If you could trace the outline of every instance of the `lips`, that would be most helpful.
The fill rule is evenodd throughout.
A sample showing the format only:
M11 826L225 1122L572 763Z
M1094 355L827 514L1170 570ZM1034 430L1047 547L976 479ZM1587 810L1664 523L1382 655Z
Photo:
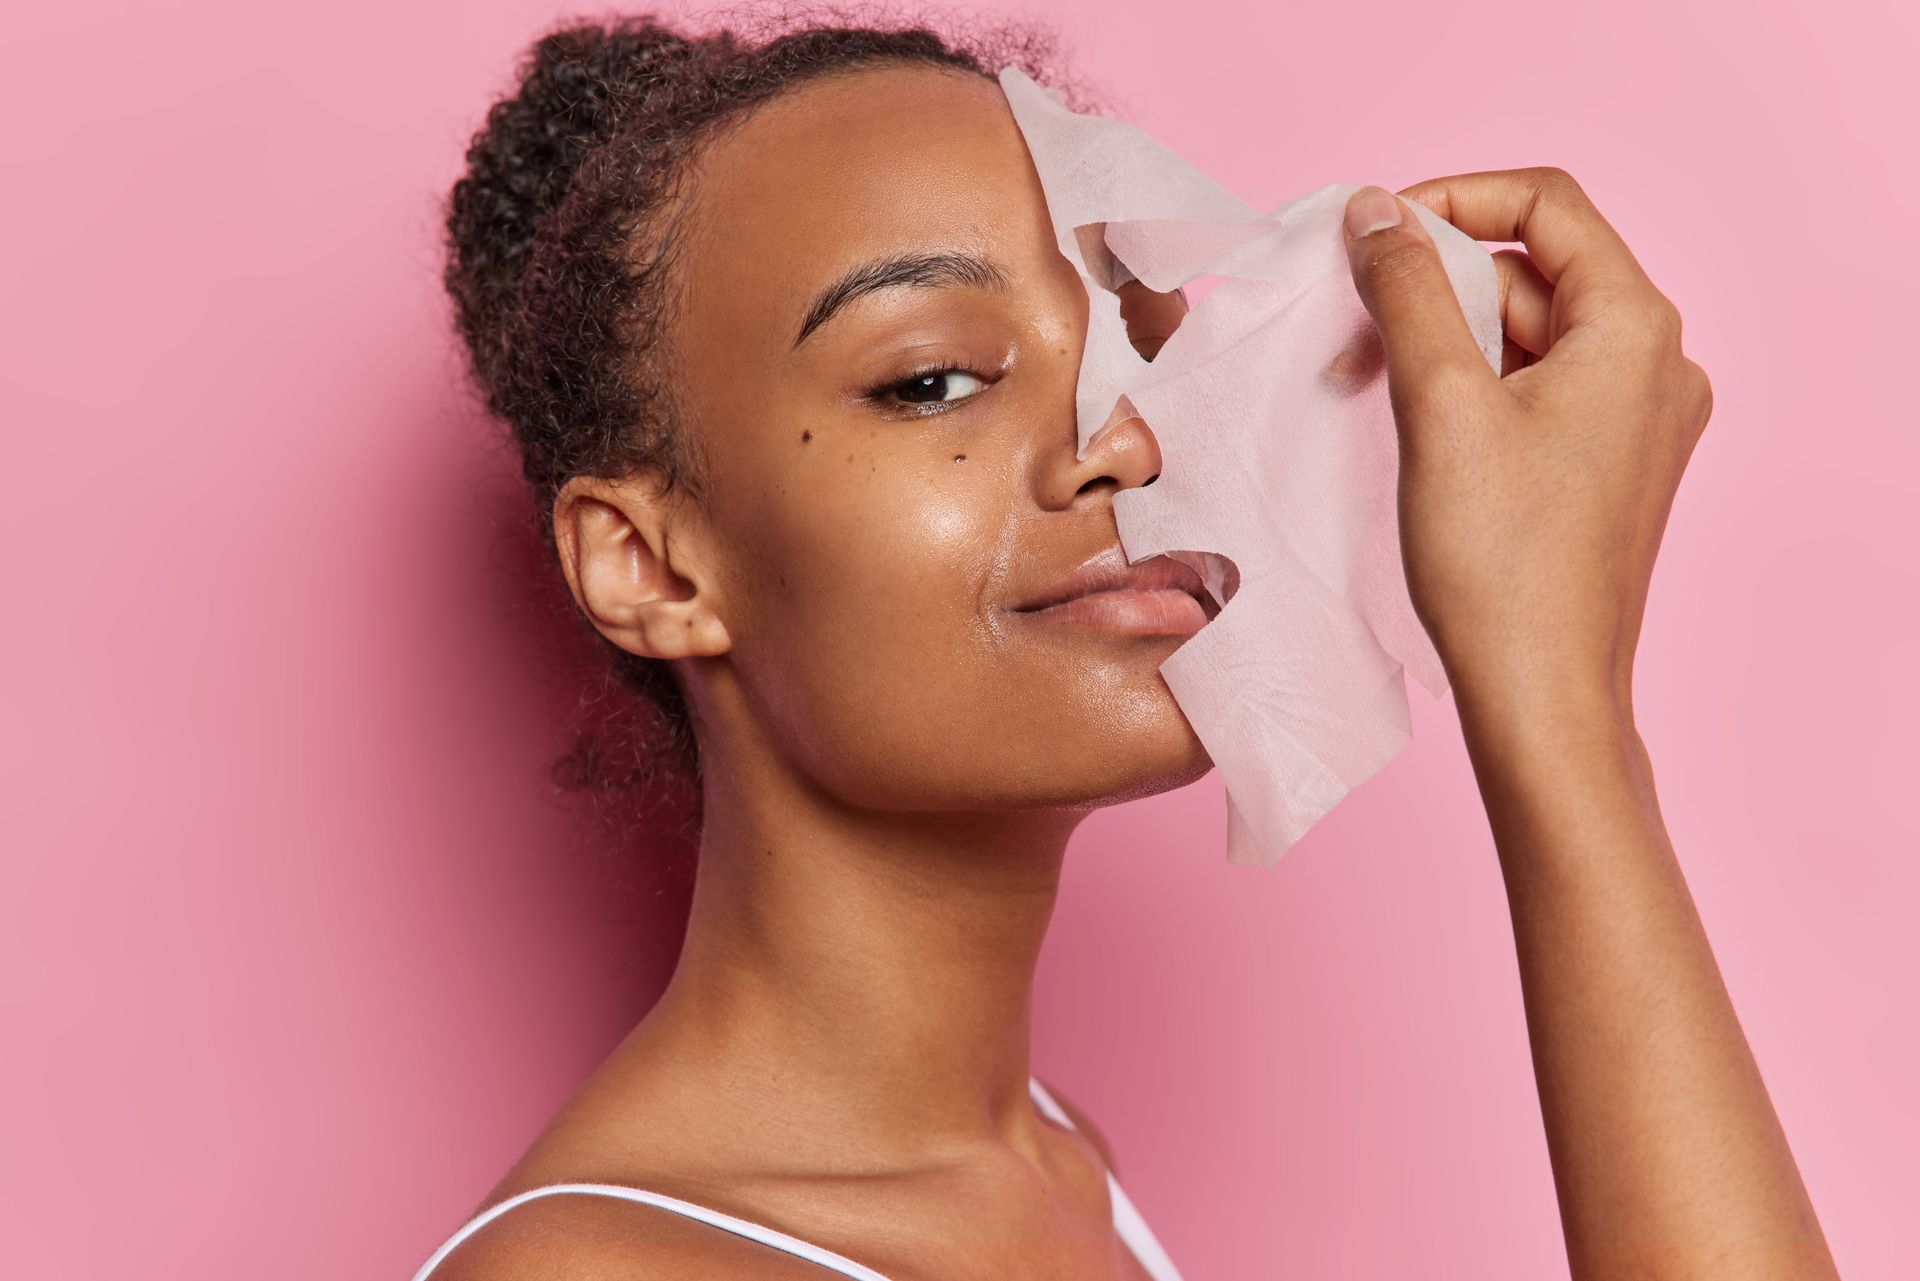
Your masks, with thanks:
M1038 613L1086 601L1081 612L1089 612L1100 606L1123 604L1118 596L1142 593L1153 594L1184 593L1200 605L1207 619L1213 615L1212 601L1199 574L1185 564L1162 555L1129 564L1118 545L1097 553L1060 578L1012 608L1018 613ZM1102 603L1097 598L1112 594L1116 600Z

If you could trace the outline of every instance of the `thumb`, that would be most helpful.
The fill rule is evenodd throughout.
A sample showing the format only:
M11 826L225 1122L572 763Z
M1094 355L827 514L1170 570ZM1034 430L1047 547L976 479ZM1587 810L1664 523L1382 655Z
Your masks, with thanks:
M1396 404L1407 403L1408 394L1441 378L1498 379L1476 343L1430 235L1407 206L1384 188L1369 185L1352 194L1345 209L1344 238L1358 295L1378 326L1388 359L1389 386Z

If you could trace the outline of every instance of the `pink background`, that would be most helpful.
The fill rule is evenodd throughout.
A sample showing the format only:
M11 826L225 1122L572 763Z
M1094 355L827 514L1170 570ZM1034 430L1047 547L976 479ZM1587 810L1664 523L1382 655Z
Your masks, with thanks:
M561 714L488 570L502 483L459 393L436 278L436 202L513 55L556 10L544 4L344 1L323 5L41 6L11 16L0 59L6 142L5 714L0 719L0 1240L19 1278L406 1277L651 1001L673 956L683 881L643 853L623 865L563 820L541 783ZM1047 10L1133 117L1263 206L1331 180L1403 183L1452 171L1555 162L1579 176L1687 317L1689 352L1714 375L1718 405L1668 529L1639 663L1638 704L1669 821L1727 978L1846 1276L1908 1276L1913 1252L1894 1218L1920 1203L1916 761L1914 324L1914 9L1891 1L1794 8L1628 1L1602 9L1494 0L1474 6L1179 4L1082 0ZM1218 779L1093 819L1079 838L1040 978L1036 1066L1105 1125L1124 1180L1190 1278L1565 1275L1500 882L1451 705L1415 691L1418 742L1269 872L1225 864Z

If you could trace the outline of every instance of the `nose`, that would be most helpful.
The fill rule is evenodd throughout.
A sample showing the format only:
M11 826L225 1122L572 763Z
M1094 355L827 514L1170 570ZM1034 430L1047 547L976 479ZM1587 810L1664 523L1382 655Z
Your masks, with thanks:
M1049 485L1049 506L1068 507L1109 498L1118 490L1145 486L1157 479L1163 462L1157 441L1149 426L1123 397L1099 432L1089 442L1084 459L1074 457L1078 433L1069 421L1070 432Z

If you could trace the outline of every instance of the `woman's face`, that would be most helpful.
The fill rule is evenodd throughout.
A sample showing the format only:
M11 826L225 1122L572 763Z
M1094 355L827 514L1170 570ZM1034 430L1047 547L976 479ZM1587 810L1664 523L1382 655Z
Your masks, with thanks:
M695 660L696 703L721 739L777 756L845 803L893 810L1085 807L1182 786L1211 765L1156 668L1214 612L1183 593L1023 611L1082 563L1106 553L1121 566L1112 495L1155 478L1162 462L1150 430L1138 419L1109 430L1078 460L1074 393L1088 305L1074 268L1058 253L1042 190L1000 88L987 78L897 64L815 81L774 101L716 140L699 161L676 268L682 289L672 342L684 431L698 437L705 501L689 554L697 594L726 630L726 652ZM1185 300L1134 287L1126 308L1136 344L1150 355L1178 323Z

